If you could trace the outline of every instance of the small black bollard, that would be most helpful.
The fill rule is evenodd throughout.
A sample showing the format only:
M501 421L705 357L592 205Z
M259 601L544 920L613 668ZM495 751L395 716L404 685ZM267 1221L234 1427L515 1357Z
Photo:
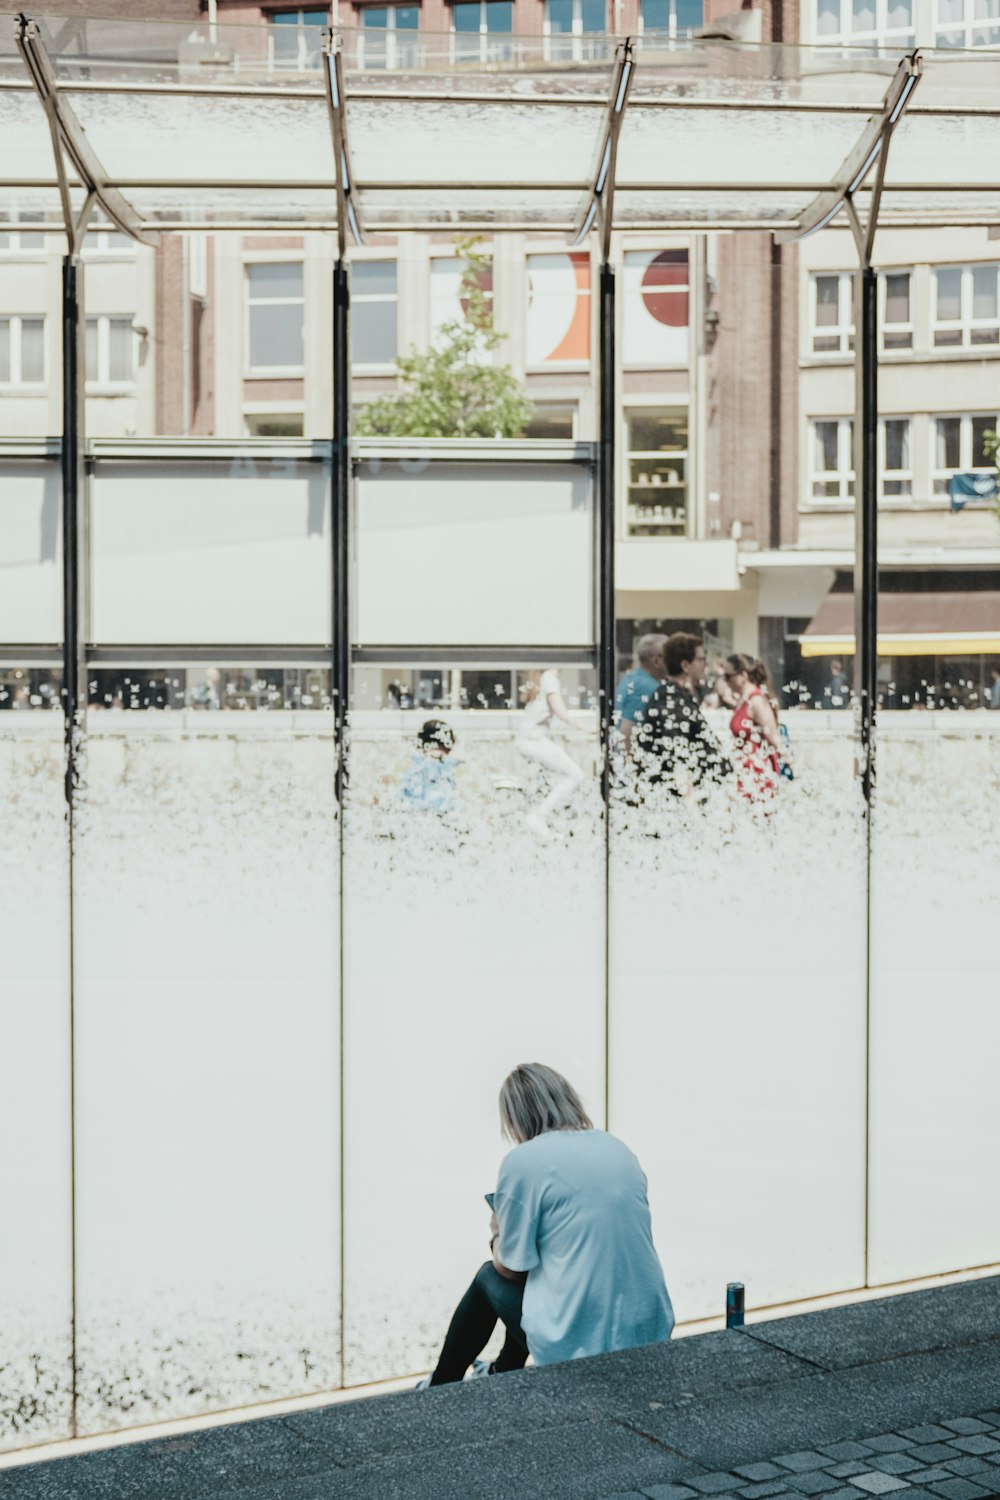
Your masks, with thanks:
M742 1327L744 1323L744 1283L735 1282L727 1284L726 1295L726 1329Z

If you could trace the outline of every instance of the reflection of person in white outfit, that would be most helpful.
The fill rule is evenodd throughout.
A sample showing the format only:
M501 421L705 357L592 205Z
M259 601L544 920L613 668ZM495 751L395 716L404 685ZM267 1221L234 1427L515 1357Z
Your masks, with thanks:
M583 773L564 748L551 738L551 725L555 718L572 727L557 673L552 669L529 673L525 693L525 707L519 723L514 745L521 755L543 767L555 779L552 788L537 808L526 816L525 825L544 840L550 836L546 820L554 811L567 803L582 781Z

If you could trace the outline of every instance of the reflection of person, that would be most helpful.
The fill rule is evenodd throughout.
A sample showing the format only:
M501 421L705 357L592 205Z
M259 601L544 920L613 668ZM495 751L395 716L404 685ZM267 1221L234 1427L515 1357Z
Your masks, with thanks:
M728 763L712 733L697 701L697 690L705 674L707 659L702 638L685 632L676 632L667 638L665 649L666 679L652 696L642 716L636 736L646 778L652 784L662 784L674 795L687 795L705 782L719 781L729 769Z
M630 754L635 723L666 676L664 653L666 637L661 634L646 634L636 643L638 665L625 673L620 680L615 695L616 722L625 754Z
M191 691L190 700L190 706L195 709L216 711L221 709L221 697L220 693L221 673L219 669L210 667L205 670L201 680L195 683Z
M836 709L849 707L850 690L848 680L844 672L843 663L839 658L832 658L830 662L829 678L824 691L824 706Z
M529 1352L538 1365L669 1340L675 1317L653 1243L645 1177L633 1153L617 1138L594 1128L576 1091L564 1077L542 1063L517 1066L504 1082L499 1099L502 1131L515 1144L500 1166L491 1227L491 1259L481 1267L452 1318L437 1365L426 1384L437 1385L459 1381L490 1339L498 1317L507 1329L503 1350L488 1373L501 1373L523 1367Z
M523 757L541 766L555 779L552 788L535 810L525 817L525 825L540 838L548 839L550 832L546 820L556 810L568 802L582 781L582 771L566 750L552 740L551 731L553 720L557 719L572 727L557 674L553 669L530 671L524 690L525 704L516 733L515 747Z
M1000 667L995 666L991 668L991 683L989 707L994 710L1000 710Z
M461 762L449 760L456 738L451 726L442 720L432 719L423 724L417 737L418 749L411 757L398 785L399 806L407 810L419 810L443 814L455 811L458 801L458 788L456 782L456 767Z
M774 796L779 784L781 743L776 708L766 669L762 662L744 654L738 653L726 658L724 679L735 702L729 728L734 736L738 789L749 800L763 800Z

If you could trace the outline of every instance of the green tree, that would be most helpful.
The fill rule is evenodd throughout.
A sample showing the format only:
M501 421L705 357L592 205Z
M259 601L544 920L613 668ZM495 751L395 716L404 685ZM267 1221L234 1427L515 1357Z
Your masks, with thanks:
M401 390L374 399L360 410L354 428L362 436L443 437L516 437L522 433L532 417L532 405L510 366L493 360L505 337L493 327L490 304L484 292L491 263L477 239L455 239L456 250L463 263L461 289L464 317L444 323L436 332L432 348L424 354L413 348L397 361Z
M992 458L997 467L998 473L998 486L1000 486L1000 432L985 433L985 447L987 455ZM995 515L1000 522L1000 494L994 499L992 508Z

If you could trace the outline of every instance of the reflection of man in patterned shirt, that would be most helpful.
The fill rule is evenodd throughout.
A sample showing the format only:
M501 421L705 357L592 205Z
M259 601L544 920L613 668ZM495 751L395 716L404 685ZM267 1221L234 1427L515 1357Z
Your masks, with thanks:
M731 767L714 737L694 695L705 674L708 660L701 637L679 631L667 638L665 649L667 679L650 698L635 729L644 776L650 784L662 784L674 795L681 795L705 782L719 782Z

